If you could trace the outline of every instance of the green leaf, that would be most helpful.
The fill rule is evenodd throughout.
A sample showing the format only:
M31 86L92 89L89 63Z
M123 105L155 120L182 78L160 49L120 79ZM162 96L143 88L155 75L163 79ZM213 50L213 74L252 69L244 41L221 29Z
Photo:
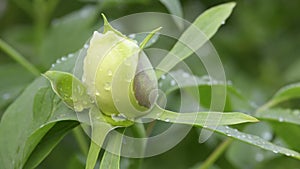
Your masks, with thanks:
M68 162L66 169L82 169L86 166L85 165L81 157L83 156L78 155L74 155L70 158L72 159ZM57 165L60 166L60 165L61 164Z
M54 111L55 107L59 102L60 101L53 91L48 87L44 87L46 88L41 88L36 94L34 98L33 111L33 119L42 123L46 122L52 115L52 114ZM44 114L40 114L40 112L45 112Z
M64 104L60 103L53 108L54 113L45 112L42 108L40 112L34 111L34 102L35 96L39 90L46 87L50 88L50 86L44 78L38 77L33 83L28 86L25 90L8 108L3 115L1 120L0 127L0 168L23 168L31 153L39 142L54 125L58 121L71 120L76 121L77 117L75 113L66 107ZM56 65L53 69L62 70L68 72L70 72L74 66L76 59L75 57L71 57L61 63ZM38 120L33 118L39 116L44 116L45 113L47 118L48 114L52 114L48 121L44 123L44 118ZM34 159L38 162L40 160ZM45 158L42 155L41 158ZM43 102L41 99L41 103Z
M243 113L233 112L224 113L220 112L205 112L183 113L179 113L166 110L157 105L155 105L149 114L144 117L145 118L149 118L156 119L162 121L180 124L185 124L192 125L200 127L206 126L217 125L230 125L243 123L248 122L255 122L259 121L255 118L251 116L247 115ZM219 119L217 124L214 123L216 123L214 118L208 118L209 115L211 117L215 116Z
M260 118L261 119L275 121L300 125L300 110L295 110L279 108L273 108L275 109L270 109L262 111L260 111L256 113L256 117Z
M255 146L252 146L243 142L236 141L232 143L231 144L229 148L226 152L226 156L229 161L237 168L244 168L242 167L247 166L250 168L255 168L255 166L265 160L273 159L276 154L275 154L269 151L264 150ZM267 141L269 141L273 139L273 134L271 126L266 123L257 123L255 124L246 126L243 130L243 132L244 132L258 136L266 140ZM247 152L247 156L244 156L245 152Z
M284 87L279 90L271 99L271 100L264 105L260 108L259 108L257 112L262 111L266 109L274 106L280 103L291 99L300 98L300 83L294 83L296 84L291 84Z
M82 84L80 80L79 80L71 74L69 73L57 71L47 71L44 75L51 83L52 89L68 106L76 111L82 111L83 109L91 107L92 102L91 99L87 93L87 91L86 87Z
M299 152L300 152L299 142L300 138L300 132L299 134L300 126L298 125L290 124L278 122L271 122L272 129L273 129L276 135L277 136L281 139L291 148Z
M38 164L42 162L42 161L51 151L62 139L67 133L68 132L79 124L78 122L72 121L68 121L64 122L59 122L54 125L47 133L38 144L34 150L31 154L26 163L24 167L24 169L27 169L36 168Z
M162 27L160 27L156 29L149 33L140 44L141 45L139 45L141 49L145 49L143 48L147 47L147 44L148 46L151 45L147 43L151 42L152 43L154 42L149 41L153 38L154 34L155 36L156 34Z
M271 151L276 154L278 153L295 158L300 160L300 153L299 153L295 151L272 143L258 136L241 132L236 129L231 128L227 126L220 126L215 129L216 130L210 129L210 130L235 139L246 143L252 145L266 150Z
M33 76L22 67L18 64L14 63L9 63L5 64L0 63L0 76L1 80L0 87L0 110L5 108L8 104L15 100L15 99L21 92L25 87L27 85L34 79Z
M172 15L179 16L177 17L183 18L183 12L182 7L180 1L181 0L160 0L161 3L164 4L164 5ZM176 22L177 26L181 29L183 28L183 22Z
M284 165L284 168L293 169L298 169L300 165L300 161L298 160L293 159L289 158L281 157L277 157L279 158L275 158L271 160L269 160L259 164L255 169L264 169L268 168L277 169L282 169Z
M169 74L168 75L164 75L164 79L162 80L161 89L165 91L166 95L170 94L172 92L182 88L185 88L197 86L215 86L220 85L225 86L226 84L227 90L228 90L238 97L238 98L247 102L245 97L236 89L232 86L229 82L219 81L216 80L211 77L204 75L206 76L199 77L179 69L179 70L169 72ZM179 84L180 82L180 86L176 85L172 85L172 79L175 79Z
M146 37L150 36L149 33L145 32L140 32L142 33L130 34L127 36L132 39L137 41L139 43L137 44L141 44L144 41ZM155 33L149 40L145 45L144 48L146 48L151 46L155 43L156 43L159 38L159 34L157 33Z
M160 0L161 3L164 4L171 14L175 15L182 18L183 16L182 8L179 0Z
M86 169L94 169L94 167L98 158L101 147L105 140L108 133L116 127L111 126L110 124L106 123L105 119L104 119L102 114L97 107L92 107L90 110L91 123L92 127L92 137L90 146L87 158L86 165Z
M163 73L167 72L173 68L176 64L185 59L193 53L193 51L196 51L216 33L219 28L225 21L230 15L236 3L230 2L232 3L227 3L213 7L209 9L199 16L193 23L181 36L178 41L171 50L165 58L161 61L157 67L157 69L162 71L157 72L157 77L160 78ZM173 59L175 55L177 59Z
M100 169L120 169L120 157L122 145L123 135L123 133L121 134L113 132L113 133L110 134L108 138L108 145L107 149L104 154L100 164Z
M210 108L211 100L212 90L219 90L217 89L226 90L225 96L226 94L226 100L225 111L242 110L246 110L253 111L254 107L252 103L241 94L232 84L228 82L220 81L216 80L211 77L204 75L206 76L199 77L179 69L179 70L169 72L167 75L163 75L159 82L160 89L164 91L166 95L168 95L175 91L184 89L197 99L200 100L201 106L206 108ZM187 90L191 87L192 91ZM206 98L207 99L200 99L202 98ZM201 98L196 98L200 96ZM197 90L197 92L193 91ZM196 87L196 89L193 88Z
M300 83L294 83L296 84L291 84L286 86L282 88L273 96L272 100L275 102L280 102L291 99L298 98L300 97Z

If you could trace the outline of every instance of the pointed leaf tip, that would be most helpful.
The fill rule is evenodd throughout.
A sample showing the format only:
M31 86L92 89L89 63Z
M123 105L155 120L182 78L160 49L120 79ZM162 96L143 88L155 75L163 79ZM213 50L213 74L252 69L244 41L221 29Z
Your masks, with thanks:
M51 86L54 92L65 102L67 106L76 111L81 111L86 108L89 108L91 104L91 100L89 96L86 91L86 87L82 84L80 80L79 80L71 74L69 73L57 71L48 71L42 75L46 78L46 79L50 81Z
M145 48L147 44L156 33L162 29L162 27L159 27L150 32L140 44L141 45L139 45L141 49Z
M111 31L124 38L128 38L127 37L117 30L111 26L106 17L102 12L101 14L104 22L103 29L103 33L105 33L109 31Z

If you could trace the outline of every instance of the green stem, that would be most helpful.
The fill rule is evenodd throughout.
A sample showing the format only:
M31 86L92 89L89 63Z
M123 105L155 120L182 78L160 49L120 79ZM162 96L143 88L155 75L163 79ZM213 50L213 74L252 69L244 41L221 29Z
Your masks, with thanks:
M13 59L20 64L35 76L39 76L40 75L40 71L33 65L28 61L26 60L24 56L23 56L9 45L1 39L0 40L0 49L1 49L6 53Z
M132 126L132 130L134 137L141 138L147 137L146 136L146 132L143 124L140 124L136 123L136 124ZM133 169L140 169L142 165L143 159L144 158L132 158L134 159L130 159L130 163L128 168ZM141 150L141 154L143 154L144 153L145 145L142 145L143 149Z
M85 138L83 133L79 125L78 127L74 128L73 132L74 136L78 143L79 147L81 150L83 154L83 155L87 156L88 152L88 146L89 146L86 139Z
M35 0L33 1L33 5L32 9L34 14L33 20L34 19L35 32L36 48L36 52L39 53L41 52L42 42L46 33L47 27L51 18L51 16L54 11L56 7L60 1L58 0Z
M214 151L206 160L201 166L199 169L206 169L210 168L219 157L227 148L232 142L234 140L230 138L228 138L220 144Z

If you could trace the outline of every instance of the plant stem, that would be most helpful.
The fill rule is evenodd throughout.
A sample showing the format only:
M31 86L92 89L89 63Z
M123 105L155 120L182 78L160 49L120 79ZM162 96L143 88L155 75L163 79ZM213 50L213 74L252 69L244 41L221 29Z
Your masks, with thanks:
M228 138L222 142L206 160L200 167L199 169L209 169L222 153L226 150L228 146L232 143L233 139L229 138Z
M132 126L132 131L134 136L138 138L142 138L146 136L146 132L143 124L140 124L136 123L136 124ZM141 168L142 163L143 159L144 158L132 158L131 160L130 158L130 163L128 168L133 169L137 169ZM145 145L142 145L142 149L139 151L141 151L140 154L143 155L144 153Z
M87 156L88 152L88 146L89 146L86 140L80 127L79 125L78 127L74 128L73 133L76 139L81 150L83 154L83 155Z
M40 75L40 71L33 65L28 61L26 60L24 56L23 56L9 45L1 39L0 40L0 49L1 49L6 53L13 59L20 64L35 76L39 76Z

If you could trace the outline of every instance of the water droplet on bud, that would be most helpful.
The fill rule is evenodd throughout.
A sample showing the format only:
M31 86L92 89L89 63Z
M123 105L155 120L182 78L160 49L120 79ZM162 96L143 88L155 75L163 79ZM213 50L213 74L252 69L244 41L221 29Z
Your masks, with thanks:
M109 82L105 83L104 88L105 90L109 91L111 88L111 84L112 83Z
M112 74L112 70L108 70L108 76L112 76L113 72Z

